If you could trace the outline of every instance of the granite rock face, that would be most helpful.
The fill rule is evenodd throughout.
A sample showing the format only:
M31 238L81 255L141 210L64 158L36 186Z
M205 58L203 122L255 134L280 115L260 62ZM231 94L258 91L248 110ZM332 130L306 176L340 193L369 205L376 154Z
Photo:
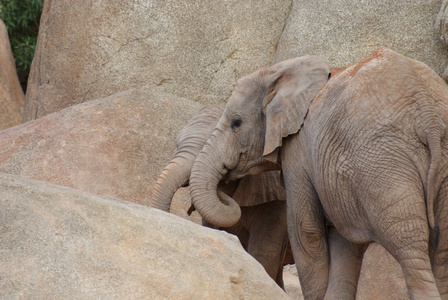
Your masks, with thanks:
M76 105L46 116L0 132L0 172L14 174L75 188L80 190L148 205L152 188L159 174L175 152L176 147L175 142L177 134L194 113L201 108L200 104L169 94L139 90L132 90L112 95L105 98ZM186 217L186 208L183 213Z
M448 63L447 50L442 47L438 37L446 34L446 28L442 24L443 33L438 32L438 20L445 20L446 0L441 6L440 0L416 1L306 1L302 0L262 1L154 1L147 0L98 2L86 1L71 6L68 0L56 1L46 0L42 16L38 42L28 85L24 115L25 121L37 118L75 104L104 97L128 89L152 89L177 95L204 104L223 104L230 94L237 79L261 67L286 59L307 54L321 55L333 66L347 66L361 59L380 47L387 47L407 56L422 61L442 75Z
M441 5L440 10L437 16L437 22L436 20L435 28L439 35L440 40L444 48L445 52L448 51L447 49L448 45L448 2L447 0L443 0ZM444 71L442 77L447 83L448 81L448 66Z
M438 38L439 34L434 27L440 7L441 0L395 1L391 0L375 1L340 0L332 1L316 1L294 0L292 9L275 54L274 63L288 58L308 54L321 55L332 67L343 67L348 66L362 59L378 48L386 47L406 56L419 60L425 63L441 75L448 63L448 52L442 46Z
M0 289L4 298L69 299L289 299L285 292L267 275L262 266L246 253L234 236L198 225L173 215L148 207L82 192L69 188L12 175L0 174L0 251L2 259L0 265Z
M391 299L400 300L405 300L409 299L403 273L399 264L383 247L373 242L368 248L364 256L358 285L358 289L356 299L361 300Z
M2 130L22 123L22 113L24 105L24 95L18 78L14 58L12 53L8 35L5 25L0 18L0 130Z
M82 1L74 5L68 0L56 1L46 0L42 15L37 46L27 90L24 120L28 121L85 101L101 98L128 89L150 89L170 93L202 103L223 103L232 91L234 83L238 78L270 63L291 6L291 0L273 1L266 0L258 1L152 1L148 0L126 1Z
M435 27L439 35L440 40L443 46L448 46L448 2L447 0L443 0L440 9L439 13L438 13L436 22Z

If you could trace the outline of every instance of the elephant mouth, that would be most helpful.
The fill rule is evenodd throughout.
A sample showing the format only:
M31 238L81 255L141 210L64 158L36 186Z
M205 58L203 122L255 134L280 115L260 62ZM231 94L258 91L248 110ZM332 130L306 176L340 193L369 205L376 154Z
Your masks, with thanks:
M247 164L241 163L241 160L235 167L231 169L227 169L227 172L225 176L225 180L232 181L240 179L248 175L257 175L267 170L271 170L271 168L267 167L263 160L259 160L251 164Z
M238 180L248 175L257 175L265 171L281 170L280 164L271 162L267 160L260 155L260 157L254 159L249 157L247 151L242 151L239 155L235 165L224 165L225 175L223 175L223 180L228 181L233 181Z
M239 179L245 176L246 175L237 174L239 173L234 170L229 170L225 176L224 175L225 179L224 179L226 182L230 181L234 181Z
M239 156L235 165L231 167L225 166L226 171L225 180L228 181L234 181L242 178L248 174L245 171L242 167L245 155L244 156L245 152L239 154Z

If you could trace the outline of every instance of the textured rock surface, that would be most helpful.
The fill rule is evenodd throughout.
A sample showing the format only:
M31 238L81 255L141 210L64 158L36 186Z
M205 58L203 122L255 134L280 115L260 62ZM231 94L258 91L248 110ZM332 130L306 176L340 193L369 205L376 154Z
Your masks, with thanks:
M439 35L440 40L444 46L448 46L448 0L443 0L440 9L439 13L438 13L436 22L435 27Z
M142 90L132 90L123 92L101 99L77 105L41 118L0 132L0 172L20 175L99 194L143 204L148 204L152 187L161 171L174 154L176 136L192 115L200 109L200 104L172 95Z
M443 0L440 9L439 13L438 13L436 22L435 27L439 35L440 40L442 44L445 48L445 52L448 45L448 2L447 0ZM448 82L448 68L446 68L442 76L444 80Z
M152 1L148 0L126 1L83 1L74 6L69 0L56 1L46 0L40 26L38 43L27 90L24 120L30 120L78 103L107 96L123 90L146 88L171 93L204 103L223 103L230 94L236 79L270 63L291 6L291 0L273 1L266 0L258 1L173 1Z
M293 7L279 43L275 56L274 61L280 61L291 57L312 54L320 55L328 60L331 66L347 66L365 57L378 48L383 47L390 48L402 54L426 63L441 76L448 62L448 52L441 47L437 31L434 26L440 7L441 0L395 1L391 0L375 1L340 0L330 1L316 1L294 0Z
M380 47L387 47L407 56L423 61L442 76L448 61L448 56L438 37L446 35L445 17L446 1L437 0L399 1L320 1L289 0L275 1L152 1L148 0L96 2L89 0L72 7L68 0L56 1L46 0L42 17L38 43L27 90L24 120L30 120L78 103L107 96L123 90L144 88L171 93L205 104L223 103L230 94L236 80L260 67L289 58L306 54L318 54L326 58L332 66L347 66L361 59ZM438 27L443 28L443 32L438 33Z
M12 175L0 174L0 231L1 235L0 244L0 289L4 298L71 299L289 299L286 295L265 272L261 265L245 252L235 237L216 230L206 228L172 215L140 205L85 193L72 189Z
M24 104L24 96L18 77L14 60L9 42L8 34L5 26L2 20L0 18L0 130L14 126L22 123L22 112Z
M407 292L407 288L401 268L397 261L382 247L377 244L370 244L367 250L364 257L358 286L358 290L356 299L361 300L370 300L385 299L404 300L409 299Z

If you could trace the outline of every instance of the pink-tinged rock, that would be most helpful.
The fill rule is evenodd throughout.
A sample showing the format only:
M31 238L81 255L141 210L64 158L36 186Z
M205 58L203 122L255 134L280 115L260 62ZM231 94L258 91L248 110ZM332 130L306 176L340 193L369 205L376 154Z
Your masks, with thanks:
M24 103L24 95L19 81L13 56L6 27L2 20L0 18L0 130L8 128L22 123L22 114Z
M40 26L38 41L27 90L24 120L28 121L79 103L104 97L128 89L150 89L177 95L202 103L223 103L231 93L237 79L269 64L274 53L291 5L291 0L270 1L264 0L247 2L238 0L218 1L199 0L159 1L140 0L132 1L113 0L109 1L77 1L75 6L72 0L45 0Z
M207 228L161 211L133 203L95 195L68 188L9 174L0 174L0 284L1 298L8 299L245 299L290 299L266 273L261 265L245 252L235 237L220 231Z
M201 105L177 96L143 90L131 90L97 100L86 102L6 130L0 132L0 172L15 174L70 187L85 191L148 205L151 190L159 174L175 152L175 141L178 133L191 117L195 113L200 109Z

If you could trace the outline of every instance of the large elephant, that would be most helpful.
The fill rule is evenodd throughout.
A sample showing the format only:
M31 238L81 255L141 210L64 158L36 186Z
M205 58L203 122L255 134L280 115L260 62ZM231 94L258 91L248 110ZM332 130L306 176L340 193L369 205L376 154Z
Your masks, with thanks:
M352 277L359 273L354 268L358 268L367 244L373 242L381 244L401 265L411 299L448 299L448 137L446 129L448 122L448 88L443 80L424 64L398 54L388 49L381 49L333 77L325 61L316 56L307 56L285 61L258 71L239 80L212 135L195 161L190 178L190 191L194 205L204 218L213 223L230 225L238 220L238 212L232 215L234 206L231 199L220 200L216 191L217 183L224 178L233 180L281 165L287 197L287 212L289 236L305 299L321 299L325 296L343 299L354 299L357 279L349 277L347 293L331 285L340 268L333 268L334 244L342 243L351 248L353 252L341 251L352 263L342 270L352 270ZM327 233L326 223L332 223L336 229Z
M290 249L287 230L286 217L286 197L284 189L281 184L279 171L268 171L255 176L247 176L243 179L230 182L220 182L219 187L220 193L232 196L241 208L241 218L234 226L218 227L237 236L245 250L261 263L271 277L283 288L283 265L294 263ZM224 110L223 107L210 105L203 108L194 116L181 131L177 138L177 150L175 155L160 175L156 183L151 200L151 206L169 212L173 196L180 187L188 185L191 169L197 156L216 126ZM205 221L203 224L210 227L217 227Z

